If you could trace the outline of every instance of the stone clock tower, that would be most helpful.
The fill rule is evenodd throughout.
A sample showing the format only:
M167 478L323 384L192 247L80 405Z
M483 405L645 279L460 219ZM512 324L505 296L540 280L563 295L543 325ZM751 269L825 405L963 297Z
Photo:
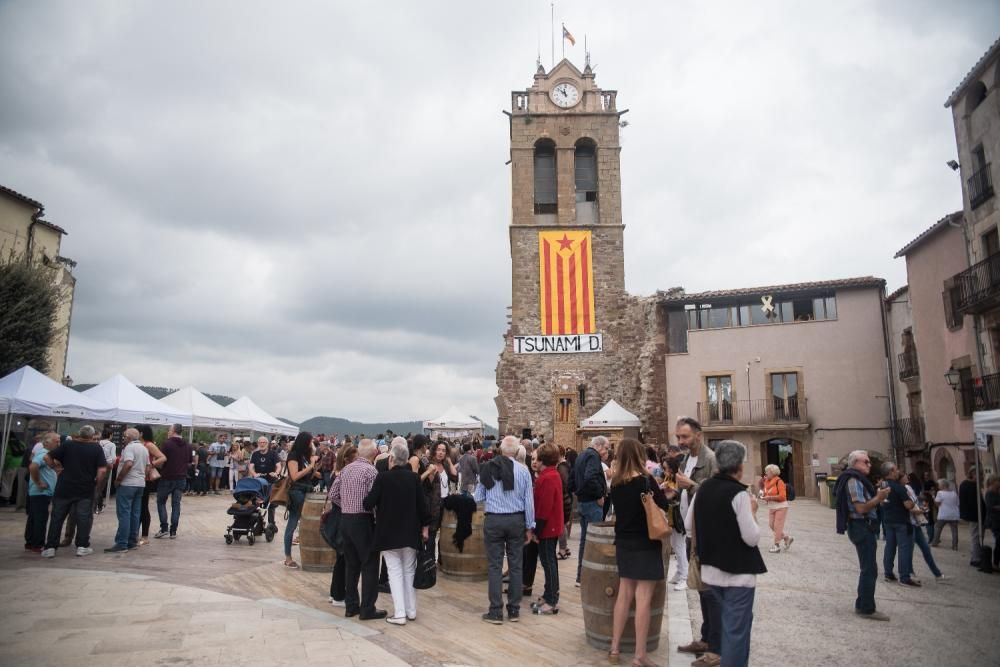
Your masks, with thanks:
M599 89L589 64L581 71L565 58L548 73L539 65L530 89L513 92L510 125L512 184L512 217L509 231L512 266L511 322L497 369L499 427L502 434L530 432L565 446L578 447L576 431L579 421L595 412L612 398L634 412L641 412L638 359L646 335L643 323L634 321L640 301L626 294L624 283L624 226L622 222L619 131L622 113L616 106L616 91Z

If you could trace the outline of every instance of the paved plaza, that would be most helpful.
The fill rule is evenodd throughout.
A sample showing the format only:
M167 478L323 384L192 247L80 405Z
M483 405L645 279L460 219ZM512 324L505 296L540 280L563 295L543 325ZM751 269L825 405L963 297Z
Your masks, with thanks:
M115 528L114 513L96 516L92 556L76 558L72 549L64 549L50 562L22 550L23 514L0 511L0 644L4 665L273 665L288 664L371 665L606 665L605 656L585 643L579 590L572 585L576 559L561 562L562 610L558 616L540 617L524 613L520 624L495 627L478 620L486 603L485 583L463 583L440 578L435 589L418 592L418 620L403 627L343 618L343 611L327 604L328 574L286 570L281 564L280 542L227 546L222 539L228 498L185 498L179 539L161 540L130 554L104 554ZM957 551L934 549L940 568L953 578L948 585L934 584L918 554L915 565L926 586L915 590L879 582L876 596L879 607L893 618L889 624L863 620L851 613L858 569L853 547L833 530L833 511L804 498L792 503L788 528L797 540L789 553L763 554L770 572L758 579L751 665L911 665L917 662L941 665L1000 665L1000 575L985 575L970 569L964 540ZM658 664L687 665L691 661L673 649L688 640L700 621L696 594L670 591L660 650L651 655ZM390 597L382 594L379 607L392 609Z

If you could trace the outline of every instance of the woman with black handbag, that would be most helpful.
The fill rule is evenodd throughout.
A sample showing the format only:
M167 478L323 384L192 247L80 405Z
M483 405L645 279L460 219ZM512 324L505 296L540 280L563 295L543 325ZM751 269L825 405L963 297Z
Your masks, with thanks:
M626 438L618 445L615 468L611 481L611 499L615 508L615 541L616 563L620 580L620 585L613 613L613 624L609 663L618 664L620 654L620 643L633 601L635 602L635 656L632 664L637 667L651 665L646 654L652 599L657 582L664 579L662 541L650 539L645 507L642 500L643 496L650 494L655 505L664 510L668 509L667 498L647 470L645 449L637 440Z
M293 444L287 458L287 470L291 487L289 491L289 500L287 508L288 516L284 536L284 551L285 555L284 566L296 569L300 566L292 558L291 550L294 533L300 519L306 496L311 491L315 484L315 478L319 477L318 466L318 458L314 453L312 433L306 432L300 432Z
M407 621L416 619L416 596L413 584L418 552L428 537L428 527L431 517L420 479L408 464L409 451L405 438L395 437L390 448L389 469L377 475L371 489L363 502L365 509L374 512L376 516L373 551L382 553L388 570L390 590L393 599L394 613L386 618L386 622L396 625L405 625Z

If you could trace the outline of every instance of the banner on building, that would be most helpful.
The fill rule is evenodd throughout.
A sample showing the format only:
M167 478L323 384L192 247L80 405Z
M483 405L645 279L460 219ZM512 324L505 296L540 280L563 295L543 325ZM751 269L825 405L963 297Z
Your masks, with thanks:
M517 354L573 353L601 352L603 348L602 334L540 336L513 336L513 351Z
M595 334L594 296L591 231L579 230L539 231L540 293L540 311L542 332L544 336L587 334Z

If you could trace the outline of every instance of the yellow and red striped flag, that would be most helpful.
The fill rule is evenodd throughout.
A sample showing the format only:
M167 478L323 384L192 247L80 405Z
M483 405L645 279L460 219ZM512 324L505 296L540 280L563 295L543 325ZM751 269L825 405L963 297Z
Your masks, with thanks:
M540 315L543 335L574 334L595 334L594 296L591 231L575 230L539 231L540 293Z

